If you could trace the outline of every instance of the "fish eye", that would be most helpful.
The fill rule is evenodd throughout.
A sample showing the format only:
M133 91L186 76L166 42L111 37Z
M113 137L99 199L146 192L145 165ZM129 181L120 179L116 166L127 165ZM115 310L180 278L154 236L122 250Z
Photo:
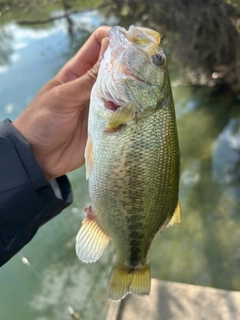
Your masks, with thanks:
M162 65L165 59L163 54L157 53L153 55L152 58L154 64L157 65Z

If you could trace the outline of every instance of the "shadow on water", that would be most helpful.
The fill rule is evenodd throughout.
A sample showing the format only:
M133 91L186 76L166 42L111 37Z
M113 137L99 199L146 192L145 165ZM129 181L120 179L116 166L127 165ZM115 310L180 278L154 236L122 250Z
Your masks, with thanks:
M13 49L11 45L11 43L13 39L12 35L5 30L6 29L0 27L0 41L1 45L0 50L0 66L3 66L10 63L10 59L9 58L12 53L13 53Z

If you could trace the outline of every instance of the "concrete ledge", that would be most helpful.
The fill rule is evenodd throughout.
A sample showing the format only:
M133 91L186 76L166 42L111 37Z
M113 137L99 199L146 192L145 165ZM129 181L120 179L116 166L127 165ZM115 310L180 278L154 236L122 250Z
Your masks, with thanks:
M240 292L229 291L180 283L161 281L152 278L152 287L150 297L140 297L129 295L123 300L120 302L111 302L110 305L107 320L177 320L181 319L188 320L235 320L240 319Z

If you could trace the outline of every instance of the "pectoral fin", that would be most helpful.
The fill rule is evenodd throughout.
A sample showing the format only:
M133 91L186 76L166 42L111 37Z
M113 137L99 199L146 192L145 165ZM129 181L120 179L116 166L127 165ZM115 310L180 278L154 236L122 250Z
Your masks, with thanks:
M110 239L102 230L95 219L96 218L90 218L88 215L83 221L80 229L77 235L76 240L76 253L79 259L87 263L91 263L97 261L100 257L108 244Z
M137 104L133 101L134 102L129 102L124 104L115 111L110 118L108 124L107 122L106 131L110 131L115 129L122 125L123 124L134 119L135 115L135 104Z
M180 206L179 201L178 201L175 211L168 225L168 227L175 225L180 223L181 220L180 215Z
M88 180L92 171L93 163L93 157L92 144L92 140L90 136L88 136L87 142L86 144L84 157L85 157L86 174L86 179Z

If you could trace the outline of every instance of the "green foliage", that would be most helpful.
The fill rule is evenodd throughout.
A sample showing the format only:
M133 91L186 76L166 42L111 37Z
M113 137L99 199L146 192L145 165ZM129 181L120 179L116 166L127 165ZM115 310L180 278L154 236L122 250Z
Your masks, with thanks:
M105 1L97 0L46 0L42 1L36 0L0 0L0 24L4 24L11 21L16 21L16 22L24 20L30 21L39 20L47 20L50 16L52 12L60 10L70 10L72 11L94 9L100 5Z
M184 67L188 67L188 78L192 81L192 71L199 73L201 79L203 74L206 79L205 84L210 83L225 85L235 92L240 93L240 65L239 61L240 33L240 0L203 0L199 1L183 0L154 0L150 1L140 0L130 0L126 1L112 0L116 7L115 15L127 6L128 10L124 10L125 14L121 16L122 20L118 23L124 26L134 23L139 23L145 26L159 31L162 37L166 40L172 56Z
M125 16L129 15L129 14L131 10L131 8L127 5L123 5L123 6L120 13L121 16Z
M0 25L12 21L30 23L32 27L38 27L37 22L42 26L46 23L52 21L51 16L53 12L59 11L64 13L68 13L98 8L104 11L105 15L113 13L120 18L119 24L126 28L131 24L140 24L160 32L162 37L171 51L171 56L178 60L183 67L188 67L189 74L195 74L199 71L205 74L207 82L211 82L225 84L231 88L234 92L240 92L240 62L238 49L240 46L240 0L203 0L199 1L183 0L153 0L151 1L141 0L29 0L0 0ZM217 75L217 78L212 79L212 74Z

